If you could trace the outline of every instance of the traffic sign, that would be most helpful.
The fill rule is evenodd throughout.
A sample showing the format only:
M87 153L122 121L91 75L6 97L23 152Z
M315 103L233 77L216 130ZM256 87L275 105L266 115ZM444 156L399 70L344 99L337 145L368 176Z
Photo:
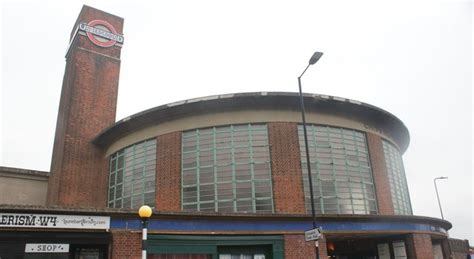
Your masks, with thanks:
M309 241L316 240L320 239L321 235L321 229L322 228L318 227L311 230L305 231L305 241Z

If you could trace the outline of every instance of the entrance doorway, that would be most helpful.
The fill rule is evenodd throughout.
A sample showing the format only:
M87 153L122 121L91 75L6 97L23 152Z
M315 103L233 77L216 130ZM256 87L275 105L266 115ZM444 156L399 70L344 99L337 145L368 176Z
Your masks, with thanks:
M404 240L400 237L385 238L349 239L327 240L327 252L329 258L340 259L391 259L395 258L400 259L406 259L407 257L406 249Z

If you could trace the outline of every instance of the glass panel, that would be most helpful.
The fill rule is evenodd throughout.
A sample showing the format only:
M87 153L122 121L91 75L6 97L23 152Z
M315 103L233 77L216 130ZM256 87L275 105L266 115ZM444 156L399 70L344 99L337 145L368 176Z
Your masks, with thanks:
M221 212L234 212L234 206L232 201L229 201L225 202L219 202L218 205L218 211Z
M236 184L236 198L239 199L244 198L251 199L252 197L252 186L251 182L239 182L237 183Z
M214 167L203 167L205 168L200 168L199 173L199 183L202 184L212 183L215 181L214 176Z
M217 182L223 182L232 181L233 179L233 167L230 165L226 166L219 166L216 168L217 178Z
M236 207L237 212L251 212L253 211L252 204L252 200L237 200L237 209Z
M396 242L392 242L393 249L395 258L400 259L406 259L407 257L405 246L405 245L404 241L394 241Z
M222 183L217 186L217 191L218 191L217 195L217 199L220 200L226 200L233 199L233 184L231 183Z
M196 169L191 169L189 170L184 170L182 171L183 185L197 184L197 176Z
M200 211L209 211L214 212L215 210L215 204L213 203L200 203Z
M201 185L200 188L200 201L213 201L215 196L214 189L214 185Z
M240 164L235 166L235 176L236 180L250 180L251 178L251 169L250 164Z
M130 208L131 206L131 197L126 197L128 198L124 198L123 201L123 207L126 208Z

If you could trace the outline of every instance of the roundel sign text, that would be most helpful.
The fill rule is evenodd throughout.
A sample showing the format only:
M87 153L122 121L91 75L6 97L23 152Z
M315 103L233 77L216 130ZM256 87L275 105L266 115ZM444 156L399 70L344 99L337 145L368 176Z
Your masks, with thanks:
M124 39L122 35L118 34L114 27L109 23L103 20L93 20L88 23L79 23L79 30L84 31L87 37L96 45L102 47L110 47L115 45L119 45L123 44Z

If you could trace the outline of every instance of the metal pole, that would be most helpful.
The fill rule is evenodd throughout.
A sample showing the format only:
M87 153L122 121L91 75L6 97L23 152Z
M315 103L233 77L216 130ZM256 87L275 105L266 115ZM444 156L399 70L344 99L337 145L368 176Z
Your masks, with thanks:
M305 117L305 111L303 94L302 93L301 78L306 70L307 70L309 66L309 64L298 79L299 89L300 104L301 108L304 137L306 156L307 164L307 168L309 184L311 204L312 219L313 229L316 228L316 220L314 203L313 186L312 182L311 169L309 151L307 132L307 129ZM316 255L316 259L319 259L319 246L317 241L316 240L315 247Z
M142 259L146 259L147 257L147 233L148 219L144 218L142 220L142 228L143 226L142 233Z
M439 196L439 192L438 192L436 180L448 179L448 177L437 177L435 178L434 179L434 183L437 199L441 215L441 216L444 221L444 217L440 200ZM452 249L449 240L449 231L447 231L447 240L446 240L448 248L448 254L449 258L453 258Z
M442 219L444 220L444 217L441 205L438 191L437 187L436 180L441 179L446 179L444 178L435 178L434 181L435 190L436 190L437 199L439 206L440 211Z

